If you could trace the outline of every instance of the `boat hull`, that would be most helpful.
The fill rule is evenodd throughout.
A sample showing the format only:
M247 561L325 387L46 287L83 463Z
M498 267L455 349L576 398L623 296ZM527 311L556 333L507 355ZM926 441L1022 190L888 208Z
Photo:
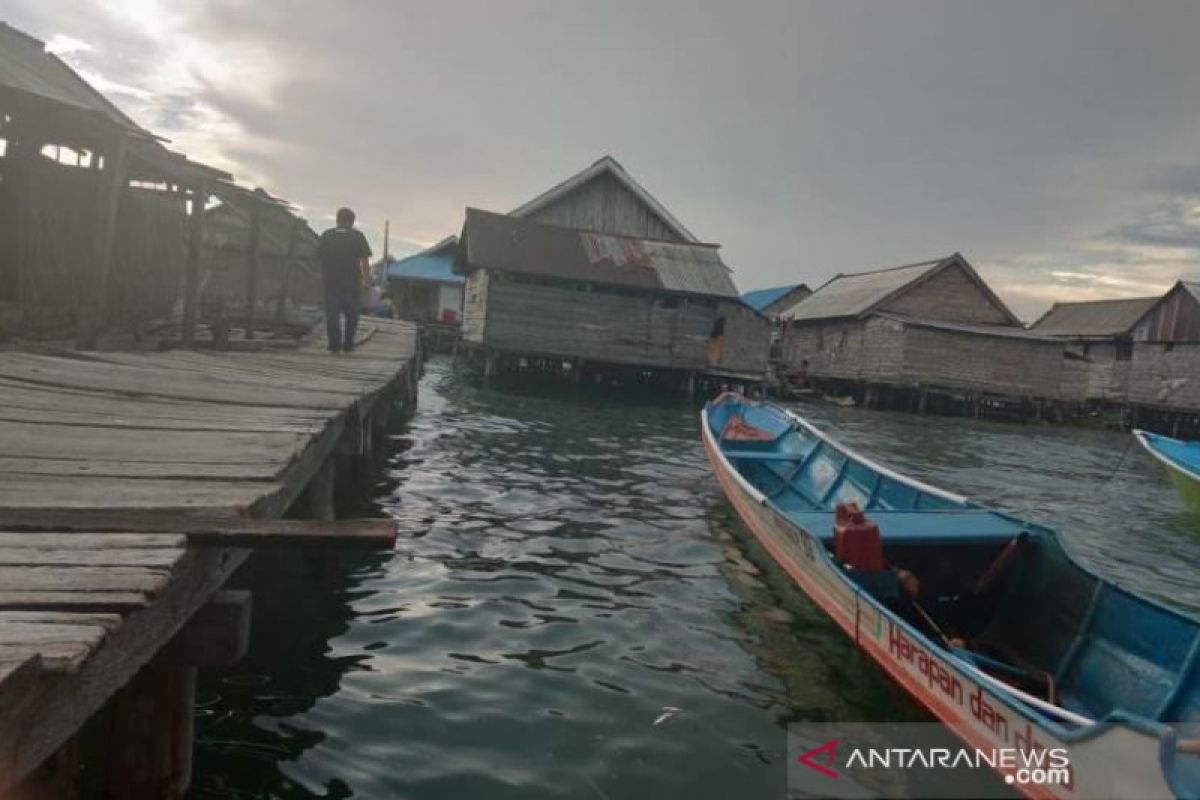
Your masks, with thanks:
M1171 440L1167 437L1158 436L1141 431L1133 431L1134 435L1142 445L1164 468L1172 484L1183 501L1193 512L1200 513L1200 476L1172 459L1157 444L1157 440L1167 440L1177 444L1184 444L1176 440Z
M702 427L705 452L723 492L764 551L831 618L860 649L969 747L990 750L997 748L1065 748L1070 754L1069 782L1052 785L1017 784L1015 772L997 768L1000 774L1014 778L1014 788L1029 798L1175 797L1163 776L1159 758L1161 740L1152 733L1100 722L1085 736L1065 737L994 689L992 683L958 659L952 658L847 578L831 558L816 532L803 530L777 510L765 497L742 477L724 455L709 426L706 411Z

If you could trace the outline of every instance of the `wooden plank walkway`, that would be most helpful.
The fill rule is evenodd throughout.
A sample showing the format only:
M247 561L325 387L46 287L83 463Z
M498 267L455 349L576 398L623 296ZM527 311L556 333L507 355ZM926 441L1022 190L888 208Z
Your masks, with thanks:
M418 329L409 323L365 320L370 337L351 355L329 355L319 338L292 351L32 354L0 352L0 516L69 513L73 521L94 513L107 531L122 514L158 520L182 514L210 520L235 517L275 517L287 510L342 441L360 441L382 396L416 378ZM72 736L82 724L139 671L245 559L248 549L226 546L220 535L201 547L180 533L159 533L131 524L133 532L7 531L0 524L0 795L21 780Z

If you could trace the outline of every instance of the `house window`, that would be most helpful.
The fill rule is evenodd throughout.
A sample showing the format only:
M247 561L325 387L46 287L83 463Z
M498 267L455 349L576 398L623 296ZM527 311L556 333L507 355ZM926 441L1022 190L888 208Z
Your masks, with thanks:
M724 316L718 316L715 320L710 334L710 338L717 338L722 337L725 331L725 325L726 321Z
M1115 360L1120 361L1128 361L1132 359L1133 343L1129 341L1117 341L1115 347Z

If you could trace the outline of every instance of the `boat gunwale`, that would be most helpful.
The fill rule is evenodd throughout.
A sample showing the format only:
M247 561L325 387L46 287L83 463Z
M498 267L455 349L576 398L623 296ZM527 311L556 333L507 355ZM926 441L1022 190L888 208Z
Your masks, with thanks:
M1178 442L1183 441L1172 437L1168 437L1140 429L1134 429L1130 431L1146 451L1159 462L1172 469L1183 474L1196 482L1200 483L1200 473L1196 472L1188 465L1182 463L1159 451L1154 446L1149 439L1150 436L1169 439Z
M980 672L988 684L990 676L955 654L938 647L930 638L897 615L851 580L836 564L819 536L791 519L786 513L747 480L726 456L709 423L708 411L719 397L707 403L701 412L702 435L727 475L762 506L779 516L789 526L813 538L824 564L858 597L863 598L890 621L919 639L930 653L971 680L981 682L973 673ZM1038 724L1065 743L1081 743L1099 737L1110 729L1122 726L1158 739L1160 743L1160 762L1165 771L1173 771L1174 764L1168 762L1168 755L1174 754L1178 731L1168 723L1121 709L1116 709L1084 726L1069 729L1047 713L1041 713L1005 691L998 691L991 685L990 693L1017 714ZM1200 638L1200 620L1183 612L1121 586L1082 563L1056 529L1027 521L973 502L966 498L928 485L885 467L881 470L890 477L923 490L930 489L944 497L950 497L1022 524L1052 538L1072 565L1100 582L1098 590L1106 588L1120 592L1195 625ZM872 468L881 466L842 444L790 410L777 404L769 404L822 440ZM734 393L725 393L745 404L762 404ZM873 659L890 675L890 669L878 659ZM917 700L928 708L923 699L917 695Z

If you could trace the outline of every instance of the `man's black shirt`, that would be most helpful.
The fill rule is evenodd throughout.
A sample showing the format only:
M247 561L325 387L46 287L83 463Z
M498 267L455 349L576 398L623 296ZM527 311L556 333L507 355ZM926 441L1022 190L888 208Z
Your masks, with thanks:
M320 238L317 249L317 257L321 263L326 293L341 293L356 292L360 290L361 275L359 267L360 260L370 256L372 251L364 235L358 229L337 227L325 231Z

